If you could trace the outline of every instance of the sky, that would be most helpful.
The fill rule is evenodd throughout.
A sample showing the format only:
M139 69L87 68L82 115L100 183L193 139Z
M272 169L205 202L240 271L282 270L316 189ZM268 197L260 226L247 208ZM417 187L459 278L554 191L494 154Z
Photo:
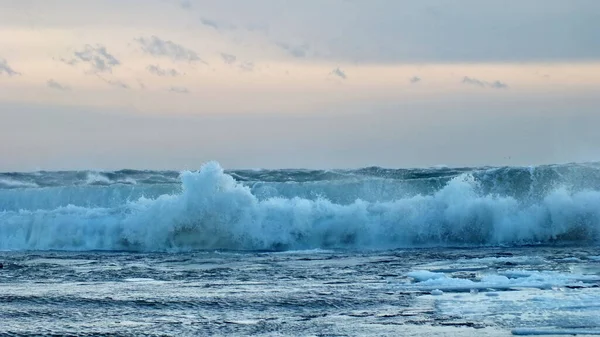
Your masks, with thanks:
M349 168L370 166L403 167L506 165L529 165L600 160L600 0L413 0L84 0L0 0L0 171L91 169L197 169L205 161L216 160L226 168Z

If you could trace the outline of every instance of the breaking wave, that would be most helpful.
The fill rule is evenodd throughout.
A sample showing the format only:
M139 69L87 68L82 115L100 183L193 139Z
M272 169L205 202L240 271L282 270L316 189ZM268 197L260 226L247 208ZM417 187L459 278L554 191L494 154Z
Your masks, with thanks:
M380 249L428 246L482 246L562 243L596 245L600 238L600 166L577 164L520 168L509 168L389 170L378 168L330 171L290 170L224 171L217 162L209 162L196 172L123 171L93 175L88 172L57 172L6 174L13 182L21 180L28 184L0 186L0 250L92 250L171 251L215 249L250 250L275 250L329 248L360 249Z

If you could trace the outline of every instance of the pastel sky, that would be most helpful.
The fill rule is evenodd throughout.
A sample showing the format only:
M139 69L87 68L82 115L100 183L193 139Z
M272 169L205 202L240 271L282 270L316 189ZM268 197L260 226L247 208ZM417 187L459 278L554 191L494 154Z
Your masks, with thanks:
M413 0L51 0L0 0L0 171L139 168L154 169L195 169L208 160L218 160L225 168L331 168L373 166L394 167L492 165L519 165L600 160L600 0Z

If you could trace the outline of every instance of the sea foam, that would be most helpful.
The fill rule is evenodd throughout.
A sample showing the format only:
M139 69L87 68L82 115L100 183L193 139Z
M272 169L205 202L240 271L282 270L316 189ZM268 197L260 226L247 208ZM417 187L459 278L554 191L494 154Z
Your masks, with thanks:
M96 202L85 202L85 197L69 202L55 203L50 207L10 207L0 204L0 250L102 250L169 251L214 249L248 250L357 249L382 249L429 246L479 246L514 245L565 242L580 244L598 244L600 229L600 191L592 189L575 189L563 186L551 186L535 198L495 193L482 188L481 178L469 171L450 177L430 193L398 193L399 197L378 201L374 197L340 201L322 195L296 196L275 192L270 196L258 196L252 184L240 182L224 171L217 162L209 162L196 172L187 171L180 174L181 186L155 189L148 195L140 192ZM88 186L96 193L106 193L116 186ZM34 199L37 193L49 193L47 188L28 190L29 198ZM117 185L130 191L140 185ZM10 189L9 193L25 193ZM4 199L8 205L10 194Z

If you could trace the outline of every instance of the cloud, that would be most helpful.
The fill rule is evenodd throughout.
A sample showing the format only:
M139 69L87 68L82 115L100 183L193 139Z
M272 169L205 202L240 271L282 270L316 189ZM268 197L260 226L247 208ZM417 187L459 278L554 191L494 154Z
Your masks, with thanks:
M299 58L313 58L321 63L339 64L356 63L369 64L482 63L544 62L598 62L600 58L596 13L600 13L600 0L537 0L519 1L510 7L501 1L466 0L455 3L451 1L391 1L387 0L367 1L287 1L284 6L275 0L247 1L165 0L150 1L144 8L145 14L140 16L140 7L134 2L105 1L95 1L87 6L69 6L67 2L56 2L46 22L37 20L36 26L43 27L51 22L60 22L91 37L91 28L106 23L106 15L118 8L120 13L107 27L108 37L115 31L140 31L136 37L155 34L165 38L162 28L189 27L179 33L195 39L193 31L204 30L202 45L191 44L173 34L171 38L200 52L204 58L233 44L243 46L245 54L252 54L255 61L260 63L258 53L264 53L266 57L276 59L284 53ZM6 24L25 24L15 19L7 20L16 16L7 11ZM86 14L86 9L97 14L80 21ZM227 33L217 40L217 31ZM265 42L269 43L271 48L262 51ZM168 2L170 6L156 5L160 2ZM145 27L154 27L154 32L148 32ZM110 49L116 48L104 41ZM217 50L206 50L218 46ZM237 10L230 10L233 4Z
M244 71L253 71L255 66L253 62L247 62L249 61L245 62L244 62L239 65L239 68Z
M146 68L148 72L158 76L165 77L169 76L172 77L180 76L182 74L177 71L177 70L172 68L168 69L161 68L159 65L148 65Z
M213 28L217 30L219 30L219 25L214 21L209 19L203 18L201 18L200 21L202 25Z
M409 79L409 81L411 84L415 84L419 83L422 79L421 78L417 76L413 76L413 77Z
M172 87L168 90L171 92L181 94L189 94L190 92L187 88L183 87Z
M123 89L128 89L131 87L125 83L121 81L117 80L109 80L105 82L112 86L117 87Z
M600 13L600 1L590 0L531 0L518 2L513 6L507 6L501 1L464 0L457 3L450 1L298 1L286 2L285 6L274 5L278 1L250 1L235 2L238 8L235 15L224 5L211 5L211 16L237 23L247 31L251 29L253 21L264 27L272 27L261 37L271 39L275 45L296 57L317 57L327 61L344 63L349 62L395 64L463 62L469 63L487 62L494 63L532 61L600 61L600 44L594 42L598 40L597 18L591 13ZM217 22L218 29L223 30L224 24Z
M485 87L486 86L486 82L473 78L472 78L465 76L463 79L462 83L464 84L473 85L481 87Z
M481 87L482 88L506 89L509 87L507 84L498 80L495 81L490 83L491 82L483 81L478 79L465 76L462 81L463 84Z
M305 44L298 46L293 46L285 43L279 42L276 45L287 52L291 55L297 58L302 58L306 57L309 49L309 45Z
M61 61L70 65L76 65L79 63L84 63L89 65L92 72L112 72L113 67L120 65L121 63L116 57L108 52L105 46L101 45L92 46L90 45L86 45L83 50L74 52L74 58L70 60L61 59Z
M68 91L72 89L69 86L63 85L59 83L53 79L49 79L46 84L47 84L48 87L53 89L63 91Z
M221 56L224 62L225 63L230 65L236 62L237 58L235 55L228 54L224 53L221 53Z
M504 89L508 88L508 86L507 84L497 80L488 85L490 85L490 87L498 89Z
M60 61L68 65L73 66L77 65L79 63L76 59L72 59L68 60L70 59L61 58Z
M180 7L184 9L188 10L192 9L192 5L190 1L188 0L183 0L181 1L180 2Z
M124 89L130 89L129 85L119 80L114 80L106 79L98 75L97 75L99 79L100 79L109 85L117 88Z
M188 48L169 40L163 40L155 36L148 37L150 38L142 37L135 40L140 44L143 52L156 57L168 57L175 61L185 61L192 62L199 61L205 63L194 50Z
M22 74L18 72L9 66L7 60L0 58L0 75L6 74L7 76L11 77L20 75Z
M224 22L219 22L212 19L208 19L208 18L203 17L199 19L202 25L218 31L223 31L225 30L232 31L237 29L237 26Z
M343 71L342 71L339 67L333 70L332 70L330 74L341 78L345 80L347 77L346 73Z

